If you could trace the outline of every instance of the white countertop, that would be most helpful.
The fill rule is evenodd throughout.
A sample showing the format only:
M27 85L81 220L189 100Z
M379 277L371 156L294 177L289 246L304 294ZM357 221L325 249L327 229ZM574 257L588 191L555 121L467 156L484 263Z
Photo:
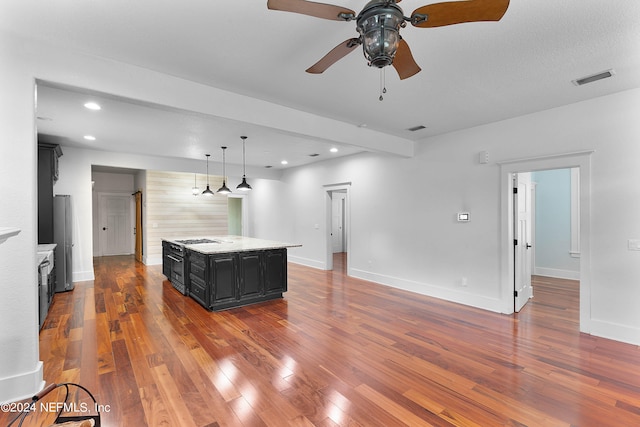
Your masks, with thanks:
M299 247L303 245L247 237L230 235L224 236L201 236L193 237L163 238L162 240L183 246L188 249L207 254L234 252L238 252L295 247ZM187 245L177 242L178 240L197 239L204 238L214 240L220 243L203 243Z
M57 244L53 243L51 244L38 244L37 247L37 252L46 252L54 250L57 246Z

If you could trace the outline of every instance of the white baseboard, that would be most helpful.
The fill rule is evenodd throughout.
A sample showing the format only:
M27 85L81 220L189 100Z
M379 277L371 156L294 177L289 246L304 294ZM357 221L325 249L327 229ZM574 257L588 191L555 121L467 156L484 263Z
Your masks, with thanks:
M43 380L43 362L39 361L33 371L27 372L17 375L0 379L0 403L4 403L13 402L29 398L44 388L45 384Z
M73 272L73 277L72 281L75 282L90 281L95 279L94 270L89 271Z
M589 323L590 331L585 331L585 332L595 336L628 343L634 345L640 345L640 328L609 322L593 319L591 319Z
M289 262L306 266L323 270L326 270L327 267L325 263L320 261L315 260L296 256L292 256L292 255L288 253L287 260Z
M412 292L423 295L441 299L452 302L500 313L504 312L504 302L499 299L476 295L461 290L441 287L425 283L413 281L395 277L383 275L362 270L356 269L350 269L350 274L354 277L384 285Z
M580 280L580 272L578 271L567 270L547 268L541 267L535 267L533 274L541 276L551 277L564 279L575 280Z
M146 265L160 265L164 262L161 255L157 256L153 256L151 257L143 256L143 263Z

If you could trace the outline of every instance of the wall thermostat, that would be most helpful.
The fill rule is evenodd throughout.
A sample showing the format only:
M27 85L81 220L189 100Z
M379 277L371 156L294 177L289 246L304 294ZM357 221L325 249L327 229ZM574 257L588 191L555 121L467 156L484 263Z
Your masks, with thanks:
M470 213L466 212L460 212L462 213L457 213L457 221L460 222L469 222L470 220Z

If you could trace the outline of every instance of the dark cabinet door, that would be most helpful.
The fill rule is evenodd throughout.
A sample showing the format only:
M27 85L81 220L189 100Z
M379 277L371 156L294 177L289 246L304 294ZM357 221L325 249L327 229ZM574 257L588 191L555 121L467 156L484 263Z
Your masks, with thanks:
M211 256L210 261L210 271L211 299L212 305L219 303L236 300L238 295L237 276L237 263L238 257L234 254L224 254L226 255Z
M263 295L263 280L262 257L260 252L243 252L239 254L239 298L248 297Z
M206 285L204 281L202 281L197 277L191 277L189 295L195 300L205 307L205 308L210 309L209 299L208 294L209 289Z
M163 275L165 275L169 280L171 277L171 270L172 262L168 256L169 254L169 243L163 241L162 245L163 261Z
M287 288L287 256L286 249L269 250L264 254L265 272L265 295L269 294L286 292Z

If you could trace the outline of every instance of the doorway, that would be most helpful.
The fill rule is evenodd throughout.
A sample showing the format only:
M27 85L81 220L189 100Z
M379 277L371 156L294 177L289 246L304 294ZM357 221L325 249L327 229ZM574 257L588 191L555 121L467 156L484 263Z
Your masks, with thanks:
M346 194L346 190L337 190L332 192L331 196L332 202L332 227L331 229L332 245L333 254L346 252L345 218Z
M130 194L108 193L98 193L98 235L100 252L99 256L124 255L128 255L134 253L133 242L133 212L132 203L135 203Z
M513 194L514 200L514 266L515 270L514 285L514 311L519 312L534 295L535 289L534 280L536 276L559 279L579 280L580 251L579 246L579 168L564 168L514 174Z
M516 249L514 243L517 234L514 219L518 217L515 212L517 208L513 194L513 176L519 173L558 169L577 168L579 179L579 196L580 204L579 221L580 225L578 233L580 244L580 332L591 333L591 314L590 309L591 299L590 286L591 282L590 267L590 225L591 159L592 151L579 152L522 159L510 160L499 162L501 177L501 241L500 248L502 256L501 279L502 286L501 301L504 313L508 314L515 313L514 297L516 270Z
M326 270L334 270L334 256L339 256L341 268L349 275L349 248L351 247L350 236L349 205L349 197L350 183L328 185L325 186L325 199L326 237L326 249L325 260Z
M513 207L514 217L513 221L514 245L514 312L520 312L524 306L533 296L533 291L531 279L532 273L533 253L532 249L533 245L532 232L533 227L532 220L533 211L532 200L532 181L530 172L522 172L513 174Z
M245 236L249 236L248 231L247 220L248 214L247 205L245 202L245 195L232 193L227 196L228 210L228 235Z

